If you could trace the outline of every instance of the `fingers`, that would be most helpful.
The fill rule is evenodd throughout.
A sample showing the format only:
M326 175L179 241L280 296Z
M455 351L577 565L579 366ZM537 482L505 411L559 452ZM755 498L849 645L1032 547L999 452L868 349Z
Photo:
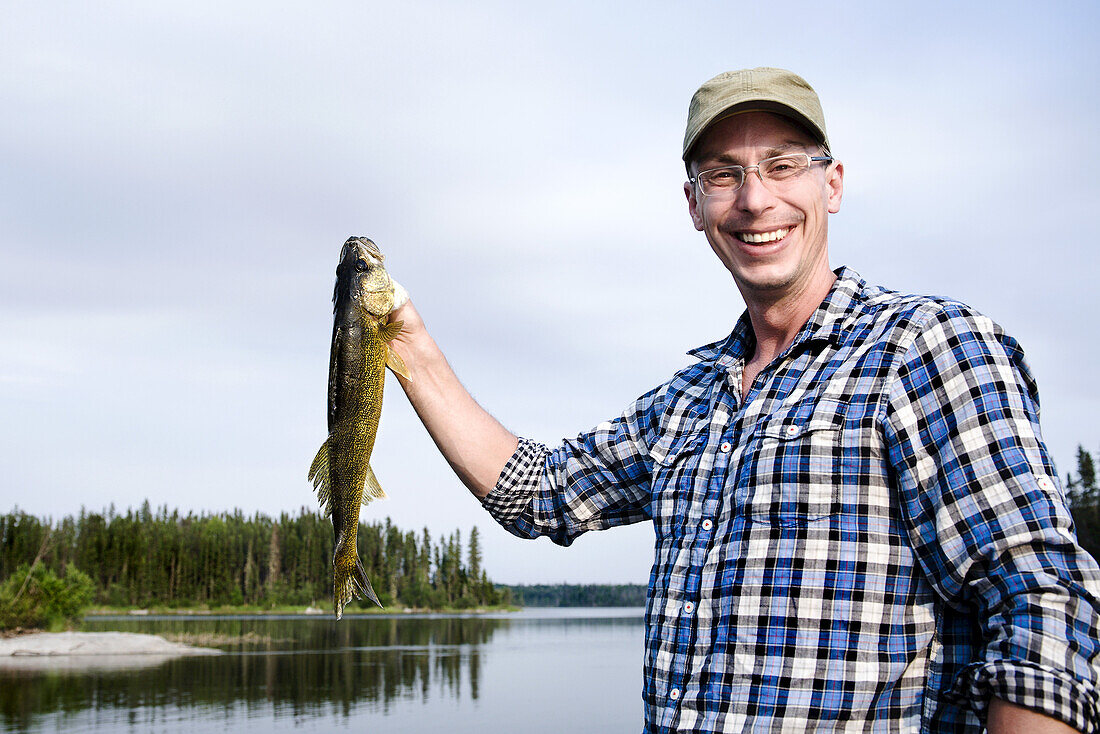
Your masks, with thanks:
M393 308L390 313L392 313L406 304L409 300L409 295L405 288L396 281L391 278L394 291L393 296Z

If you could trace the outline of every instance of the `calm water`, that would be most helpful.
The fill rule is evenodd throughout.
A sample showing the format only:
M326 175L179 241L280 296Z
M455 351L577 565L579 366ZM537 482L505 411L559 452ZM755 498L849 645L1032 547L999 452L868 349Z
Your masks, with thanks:
M254 732L278 731L447 732L525 731L532 734L597 731L631 732L641 730L641 670L643 634L642 609L533 609L506 615L418 615L347 617L338 624L329 617L118 617L89 619L83 630L225 635L246 641L216 646L227 654L164 660L106 656L69 668L36 669L0 667L0 731L181 732L185 731Z

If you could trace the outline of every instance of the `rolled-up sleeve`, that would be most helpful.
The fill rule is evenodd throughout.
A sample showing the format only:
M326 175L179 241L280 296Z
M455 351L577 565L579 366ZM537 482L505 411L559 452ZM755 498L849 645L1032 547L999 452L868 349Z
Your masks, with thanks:
M1085 732L1100 732L1100 573L1095 560L1079 547L1055 468L1040 437L1036 387L1018 345L990 320L956 304L940 304L924 315L927 320L900 360L885 403L885 428L891 465L896 473L912 546L925 573L946 604L958 609L972 609L981 628L983 646L951 683L945 698L970 707L984 719L991 696L1040 711Z
M491 491L482 501L483 507L509 532L521 538L547 537L557 544L567 546L582 533L649 519L651 461L648 457L659 388L637 399L618 419L604 422L553 449L523 437Z
M520 515L527 509L535 492L539 489L547 456L550 452L545 446L526 438L520 437L517 449L506 464L494 487L482 501L482 505L498 523L507 528L511 528Z

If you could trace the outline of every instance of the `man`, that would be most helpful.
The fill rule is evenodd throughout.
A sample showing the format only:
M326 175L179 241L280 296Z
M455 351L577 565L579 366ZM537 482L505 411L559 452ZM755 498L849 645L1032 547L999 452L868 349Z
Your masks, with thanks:
M392 315L408 326L398 345L413 378L402 385L432 436L461 479L511 533L569 544L579 533L647 519L653 520L657 541L648 602L644 691L646 731L978 731L984 720L991 732L1100 731L1100 569L1077 545L1054 468L1039 435L1037 391L1018 345L990 320L953 301L898 294L866 283L850 268L829 269L827 216L840 210L844 169L831 155L820 103L807 82L784 70L756 69L722 74L702 85L691 102L683 150L690 180L684 186L691 219L732 276L748 307L728 338L693 351L699 361L641 398L618 418L551 449L513 435L483 411L460 385L410 304Z

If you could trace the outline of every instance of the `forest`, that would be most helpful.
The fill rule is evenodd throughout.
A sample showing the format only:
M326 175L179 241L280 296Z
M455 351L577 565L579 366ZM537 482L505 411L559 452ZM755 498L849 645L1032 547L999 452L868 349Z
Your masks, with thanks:
M515 603L522 606L545 607L639 607L645 605L647 587L643 584L555 584L551 585L512 585L506 587Z
M214 607L223 606L267 608L291 605L327 608L331 600L333 532L329 518L303 507L297 515L282 513L276 520L261 514L246 516L240 511L217 514L184 514L162 507L154 511L147 501L141 508L120 513L112 507L100 513L81 512L52 522L17 511L0 516L0 579L8 579L18 569L37 563L61 575L74 568L91 578L94 604L113 607ZM509 592L495 588L482 565L478 528L471 529L464 548L460 530L434 540L426 527L421 533L401 530L389 521L359 524L358 551L380 601L387 607L459 609L509 604ZM360 608L370 608L369 602L358 602Z

